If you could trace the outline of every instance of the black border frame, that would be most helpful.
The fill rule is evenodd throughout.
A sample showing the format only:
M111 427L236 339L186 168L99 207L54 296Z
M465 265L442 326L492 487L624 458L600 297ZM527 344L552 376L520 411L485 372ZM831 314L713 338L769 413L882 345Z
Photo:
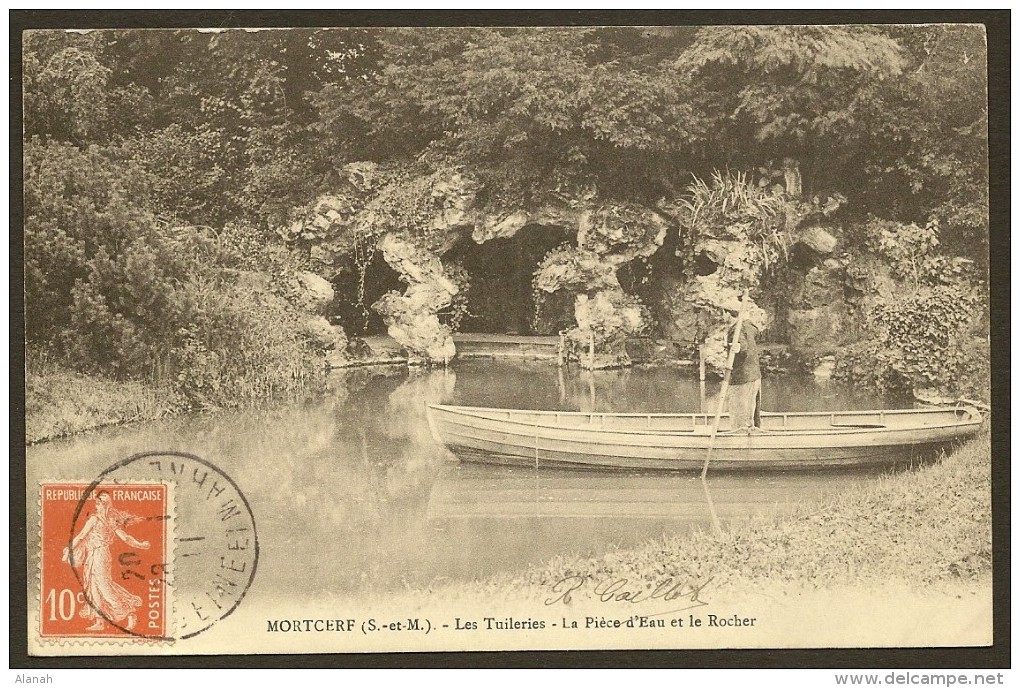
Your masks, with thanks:
M726 10L696 11L550 10L303 11L197 10L120 11L102 10L9 10L10 94L10 405L9 522L10 568L9 667L13 669L152 668L497 668L782 668L981 669L1010 667L1011 628L1010 545L1010 78L1010 12L1006 10L832 10ZM988 647L723 650L449 652L356 654L175 656L171 657L33 657L28 655L25 435L25 417L22 119L22 31L34 29L87 28L141 28L371 26L750 24L792 24L983 23L988 41L990 229L990 296L992 357L993 553L993 645Z

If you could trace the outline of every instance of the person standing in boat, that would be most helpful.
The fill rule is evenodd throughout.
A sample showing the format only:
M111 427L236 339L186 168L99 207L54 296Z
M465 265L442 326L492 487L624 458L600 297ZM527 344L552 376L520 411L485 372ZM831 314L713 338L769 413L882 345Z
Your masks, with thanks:
M758 329L747 316L743 319L738 342L733 343L736 322L743 304L738 301L726 303L726 309L733 319L727 334L727 342L732 344L732 353L735 353L728 394L728 404L734 431L754 431L761 427L761 373L758 348L756 340Z

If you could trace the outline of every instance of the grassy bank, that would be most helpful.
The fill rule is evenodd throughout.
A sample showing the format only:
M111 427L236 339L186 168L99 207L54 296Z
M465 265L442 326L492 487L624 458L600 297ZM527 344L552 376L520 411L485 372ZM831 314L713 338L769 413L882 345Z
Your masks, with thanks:
M824 589L845 586L903 584L915 589L943 583L979 581L990 573L992 556L990 483L991 475L990 437L987 429L936 463L914 471L891 475L850 490L822 507L805 507L793 514L730 524L719 536L707 532L663 538L630 550L613 552L597 558L561 558L517 576L505 576L445 589L451 596L499 594L526 597L547 595L551 585L568 576L587 576L596 581L624 578L639 587L653 587L666 578L712 580L712 590L790 584Z
M185 401L180 394L168 388L134 381L118 381L71 372L50 370L42 373L29 371L26 381L26 440L28 444L70 435L105 426L135 421L158 419L178 412L186 407Z

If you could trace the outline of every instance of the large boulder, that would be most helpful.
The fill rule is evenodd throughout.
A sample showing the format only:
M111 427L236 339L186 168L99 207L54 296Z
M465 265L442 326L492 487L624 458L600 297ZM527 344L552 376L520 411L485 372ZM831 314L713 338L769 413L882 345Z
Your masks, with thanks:
M418 245L410 239L401 237L395 234L388 234L380 240L378 246L386 262L410 285L423 284L432 284L441 291L447 292L451 298L457 291L457 287L446 275L439 257Z
M812 226L802 230L798 236L797 241L818 254L828 255L833 253L838 243L838 239L831 233L822 227L816 226Z
M435 362L447 362L455 356L456 348L449 329L440 323L434 311L430 308L425 308L411 299L396 292L388 292L373 305L374 309L382 315L387 324L387 333L407 350L409 363L416 364Z
M336 193L322 195L309 205L296 211L291 221L278 229L278 233L287 241L299 245L320 245L333 243L350 228L363 200L355 189L348 187Z
M647 257L655 253L664 241L668 224L659 214L650 209L638 206L617 204L605 204L597 208L585 211L580 215L577 239L578 247L601 256L604 261L617 266L640 257Z
M844 304L834 304L810 309L789 311L787 318L789 326L790 349L794 356L804 361L814 361L826 355L835 354L840 347L840 343L845 335L844 329L849 315Z
M293 281L294 302L305 310L317 314L323 315L334 299L334 290L330 282L314 273L308 272L298 272Z
M575 318L578 325L566 333L566 338L582 366L592 368L609 368L629 365L631 361L625 346L626 339L641 332L647 323L647 313L645 307L634 297L624 293L622 289L597 292L591 295L581 293L575 297ZM595 347L593 360L590 348L593 342Z
M540 226L576 232L583 212L576 208L548 205L529 210L519 209L509 213L493 214L484 214L475 219L471 239L480 244L493 239L512 237L525 226Z
M626 262L651 256L662 245L670 225L660 212L640 205L614 202L597 203L597 190L590 185L549 195L543 204L496 213L478 206L478 183L456 168L384 167L365 162L347 164L342 171L346 178L340 186L299 211L280 232L288 241L306 250L316 269L326 275L354 251L364 250L366 242L375 242L383 257L408 286L404 293L390 292L372 306L382 315L392 335L405 347L411 360L448 360L455 352L449 329L439 322L438 311L449 306L458 288L445 272L440 257L469 232L475 243L513 236L527 226L543 226L577 234L576 244L556 251L541 264L533 286L549 294L563 292L573 300L575 319L579 314L587 323L577 328L579 338L591 339L585 333L596 333L596 348L622 349L621 340L643 330L647 321L644 307L622 290L615 271ZM315 280L302 278L301 282L315 313L323 313L327 294Z
M388 333L406 349L410 363L447 362L457 354L451 331L439 321L438 312L451 304L454 295L458 294L458 286L445 274L440 258L405 238L389 233L380 242L379 247L386 261L409 286L403 294L392 291L385 294L372 307L385 319Z
M695 253L715 267L710 270L704 270L705 274L699 274L687 284L683 297L685 302L708 313L713 319L718 320L724 312L724 305L740 298L744 291L757 286L761 263L753 247L746 242L732 239L716 239L711 237L700 239L695 246Z
M664 279L661 285L661 294L656 303L652 304L656 320L659 324L663 336L678 343L701 344L705 327L704 312L685 299L687 280L681 276Z
M564 217L577 218L577 246L560 246L545 257L536 274L533 284L536 289L548 293L555 293L561 290L574 295L574 314L577 325L566 333L568 341L583 366L601 368L628 365L630 360L625 347L626 339L643 332L649 320L647 310L634 296L625 294L616 273L620 266L635 259L652 255L663 244L668 224L654 211L636 206L616 204L604 204L598 207L581 209L575 214L565 213ZM595 351L594 362L589 351L593 342ZM548 208L544 219L550 220Z
M541 263L533 281L533 286L540 291L551 293L564 289L575 294L583 292L620 288L615 265L604 260L594 252L570 246L565 246L550 252Z
M760 331L767 329L772 319L770 313L749 298L742 302L745 293L757 286L761 269L761 259L749 242L727 238L715 238L708 236L700 239L694 248L703 259L715 265L715 269L694 277L674 299L674 309L682 313L689 329L694 325L697 329L695 336L704 331L704 358L709 370L721 375L728 360L726 336L733 321L727 309L741 302L746 319Z
M488 215L484 217L476 224L472 233L472 239L479 244L492 239L512 237L521 229L529 223L530 214L520 210L504 216L496 215Z
M431 229L435 232L447 234L471 226L474 220L468 215L472 209L478 189L477 184L469 178L459 173L454 173L434 179L431 190L432 203L435 210L431 223Z
M595 330L610 334L621 333L625 335L637 332L645 325L645 317L643 307L637 299L620 291L598 291L594 295L581 294L577 296L575 303L575 316L579 328L584 331Z
M330 324L326 318L321 316L310 316L303 321L302 326L303 331L312 341L316 346L324 351L346 351L348 340L342 327Z
M842 268L838 263L834 265L827 263L810 269L798 286L791 295L790 304L792 308L802 310L841 304L845 302L845 281Z

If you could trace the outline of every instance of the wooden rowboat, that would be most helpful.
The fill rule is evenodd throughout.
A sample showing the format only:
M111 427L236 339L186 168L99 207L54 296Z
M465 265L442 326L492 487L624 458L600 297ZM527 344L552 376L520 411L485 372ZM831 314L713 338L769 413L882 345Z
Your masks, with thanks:
M596 469L632 469L685 470L700 469L705 461L714 414L648 414L518 410L429 404L426 411L433 436L462 460L495 464ZM949 408L831 412L762 413L762 429L754 433L725 431L730 421L725 414L714 444L711 470L772 470L824 468L893 463L932 457L937 450L976 433L983 420L976 407L962 406Z

